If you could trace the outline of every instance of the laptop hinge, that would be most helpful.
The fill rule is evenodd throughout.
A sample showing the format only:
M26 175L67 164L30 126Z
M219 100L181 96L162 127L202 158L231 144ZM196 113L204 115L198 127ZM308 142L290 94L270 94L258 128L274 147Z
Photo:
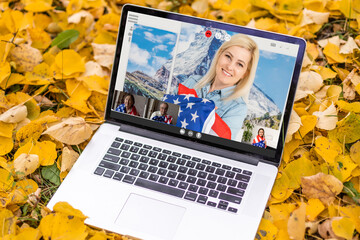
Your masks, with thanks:
M141 136L176 145L188 148L222 157L227 158L238 161L257 166L259 162L259 159L248 155L235 152L208 145L202 143L196 142L166 134L133 126L132 125L122 124L116 123L120 126L119 131L121 131Z

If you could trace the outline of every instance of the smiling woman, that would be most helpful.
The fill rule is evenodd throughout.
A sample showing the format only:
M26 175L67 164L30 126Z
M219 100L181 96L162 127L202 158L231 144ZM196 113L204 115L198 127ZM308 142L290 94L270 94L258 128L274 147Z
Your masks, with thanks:
M208 72L204 77L198 76L191 76L181 84L195 90L198 98L204 98L214 101L216 108L216 112L219 116L227 125L231 131L231 139L235 140L245 118L247 113L247 100L249 92L254 80L257 65L259 57L259 51L255 42L248 37L242 34L235 34L230 40L223 43L215 55Z

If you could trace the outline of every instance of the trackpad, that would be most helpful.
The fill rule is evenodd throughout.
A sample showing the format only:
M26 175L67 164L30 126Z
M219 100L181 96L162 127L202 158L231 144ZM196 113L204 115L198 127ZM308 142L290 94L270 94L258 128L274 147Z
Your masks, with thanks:
M131 194L128 199L115 222L117 224L126 229L130 229L135 232L144 233L148 234L160 239L172 239L185 212L185 208L164 202L139 195L135 194Z

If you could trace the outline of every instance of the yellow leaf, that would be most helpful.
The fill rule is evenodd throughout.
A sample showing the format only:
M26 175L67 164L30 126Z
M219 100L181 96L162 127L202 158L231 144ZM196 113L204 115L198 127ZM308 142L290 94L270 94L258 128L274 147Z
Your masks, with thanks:
M115 49L116 45L108 44L100 44L92 43L91 45L94 51L94 58L97 63L104 67L111 69L113 62L115 51Z
M341 143L351 143L356 141L360 139L360 115L354 113L350 113L349 115L337 123L337 128L333 130L328 134L334 134Z
M44 142L40 142L36 143L37 151L37 153L39 157L39 161L40 165L44 166L53 165L55 160L57 157L56 144L50 141L42 141Z
M313 43L309 42L307 42L306 51L309 55L310 53L310 55L312 59L313 60L317 59L317 58L319 55L319 51L317 45Z
M64 214L85 220L87 217L79 210L74 208L69 204L66 202L59 202L54 205L53 209L56 213L60 213Z
M250 0L250 3L255 6L261 8L265 9L271 12L273 11L273 7L276 1L277 0Z
M29 139L38 140L42 133L45 129L47 124L50 123L55 122L59 120L56 116L48 115L47 115L34 120L27 124L22 127L17 131L16 136L17 141L24 143L26 143Z
M349 155L338 155L335 160L335 164L333 164L340 173L340 176L335 176L340 180L343 182L347 181L350 179L352 172L357 166L358 165L354 164Z
M13 188L14 180L10 172L4 169L0 168L0 191L3 192L7 192L11 190Z
M307 8L307 9L319 12L323 12L325 7L327 3L327 1L325 0L305 0L303 3L305 8Z
M299 208L293 211L289 218L288 223L288 233L290 238L293 239L298 240L302 240L304 239L305 231L305 219L306 209L306 205L305 203L301 203Z
M38 49L46 49L51 43L51 38L49 34L42 29L38 28L29 28L28 31L30 35L32 42L31 46Z
M11 138L1 137L0 135L0 156L3 155L4 155L10 152L13 148L13 139Z
M47 11L52 9L52 0L22 0L25 6L25 10L26 10L30 12L42 12Z
M341 237L347 239L352 239L355 228L355 224L353 222L350 218L343 217L341 218L332 220L332 224L331 222L333 232L339 237Z
M322 129L327 130L331 130L335 128L338 121L337 112L336 107L332 104L325 110L323 111L317 111L313 112L313 115L317 117L317 120L316 127Z
M20 229L20 233L16 236L18 238L16 239L27 240L39 240L41 237L41 233L39 229L36 229L29 227L25 228Z
M291 115L290 119L285 142L288 143L292 138L292 134L294 134L300 128L301 124L301 119L298 115L293 109Z
M315 221L317 217L325 208L325 207L319 199L309 199L306 208L306 215L310 222L311 221Z
M7 123L17 123L23 120L27 117L28 111L27 113L27 108L23 105L18 105L16 106L11 108L4 113L0 115L0 121Z
M55 61L56 65L64 75L70 75L76 73L80 73L85 71L85 65L84 61L78 53L71 49L65 49L57 54L55 58Z
M287 164L290 160L290 157L291 153L299 147L301 141L298 139L294 139L290 141L291 142L286 143L284 148L283 157L284 160Z
M9 77L11 73L11 68L9 62L0 62L0 85L2 86L6 86L6 82L7 82Z
M52 21L52 19L48 16L45 14L37 13L39 14L35 14L34 18L34 22L36 27L42 29L46 29L48 26Z
M1 137L12 138L12 134L14 127L14 125L10 123L5 123L1 121L0 122L0 135Z
M360 231L360 217L359 219L360 213L360 206L355 206L347 205L349 206L340 207L340 215L343 216L349 217L353 222L355 226L355 228L359 233Z
M92 131L91 127L85 122L83 118L79 117L71 117L73 118L69 118L58 124L54 125L46 130L43 134L47 134L59 141L69 145L76 145L81 143L85 141L91 137Z
M72 167L74 163L75 163L79 156L79 154L72 149L64 146L62 156L61 168L61 172L69 171Z
M336 196L342 191L343 185L337 178L332 175L327 175L321 172L315 175L301 178L302 193L309 199L313 198L318 199L323 203L327 205L333 202Z
M3 237L9 234L15 234L16 232L16 222L17 218L15 217L11 211L5 208L1 208L0 211L0 229L1 229L0 233L0 237Z
M14 168L17 174L21 175L22 176L26 176L34 172L39 166L39 156L34 154L30 154L22 153L14 160Z
M246 25L250 20L250 16L245 10L239 9L232 9L232 10L226 13L224 17L224 21L230 23L240 25Z
M296 208L295 204L289 203L281 203L283 204L278 204L270 205L269 207L271 216L273 217L274 224L279 228L283 228L285 227L287 231L287 225L283 226L280 225L283 225L285 223L287 224L290 213Z
M35 66L32 72L26 72L25 75L25 80L21 83L25 84L34 85L47 85L53 82L49 65L48 65L44 62L40 64L36 66Z
M92 76L83 77L79 78L90 91L94 91L107 95L107 89L108 83L104 78L99 76L94 75ZM67 82L69 81L68 79Z
M339 86L335 85L331 85L328 89L326 95L328 96L329 100L330 101L337 102L340 95L342 91L342 88Z
M278 230L275 225L270 222L269 220L262 218L256 235L255 239L262 240L270 240L276 239L277 234Z
M341 146L340 146L335 142L325 137L318 137L315 141L315 147L314 149L316 153L317 154L328 163L330 164L334 164L335 160L338 155L342 153L342 151Z
M291 194L293 191L294 190L290 188L290 180L287 174L283 173L280 177L276 179L272 190L271 193L272 196L277 199L285 200L284 198L289 196L289 192Z
M348 112L360 113L360 102L355 102L351 103L341 100L336 103L341 111Z
M332 79L336 77L337 75L338 74L329 68L325 67L320 67L320 75L321 75L323 80L330 79Z
M16 47L10 51L10 56L12 60L16 63L16 70L19 72L25 72L32 71L34 67L44 60L41 53L38 49L34 48L29 45L25 44L20 44L20 45Z
M340 3L339 10L344 14L346 18L355 18L357 14L354 10L354 2L356 1L350 0L341 0Z
M276 9L282 13L297 14L299 14L303 9L303 5L302 1L298 0L289 0L291 1L283 0L277 0L278 5L278 9Z
M359 141L355 143L351 146L350 151L350 156L351 158L356 164L360 166L360 141Z
M346 56L344 54L340 54L340 48L337 46L331 43L328 43L325 47L323 51L323 52L328 59L329 62L332 63L343 63L347 62Z
M315 174L315 169L311 161L304 156L302 156L302 157L291 162L287 164L283 172L285 172L289 178L290 182L290 188L295 189L300 188L301 178L305 176L310 176L314 174Z
M295 139L300 139L304 138L306 134L314 129L317 122L317 117L313 115L306 115L301 117L302 126L299 129L294 135Z

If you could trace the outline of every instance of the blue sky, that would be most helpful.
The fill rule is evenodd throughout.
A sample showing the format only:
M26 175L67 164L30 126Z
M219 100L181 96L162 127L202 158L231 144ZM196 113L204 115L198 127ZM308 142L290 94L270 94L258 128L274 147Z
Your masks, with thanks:
M134 27L131 46L129 55L129 59L127 69L128 72L131 72L139 70L149 75L149 76L153 76L158 69L169 59L172 58L172 55L175 44L176 44L177 34L171 32L150 27L147 27L135 24Z

